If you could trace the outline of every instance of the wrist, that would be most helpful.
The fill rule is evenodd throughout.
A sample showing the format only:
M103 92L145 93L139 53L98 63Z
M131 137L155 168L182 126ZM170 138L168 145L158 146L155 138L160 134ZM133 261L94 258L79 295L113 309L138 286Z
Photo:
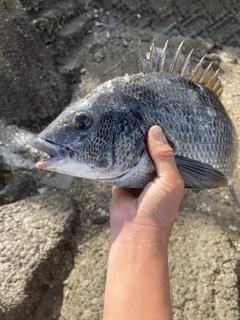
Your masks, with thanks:
M124 211L120 213L116 211L110 212L111 236L111 242L118 241L124 241L125 238L131 239L131 241L139 242L137 241L148 242L146 241L157 243L168 243L169 238L172 230L173 225L177 215L177 210L169 213L164 211L164 214L158 212L154 214L148 214L144 211L138 209L134 215L127 211L128 214L124 214Z
M116 264L117 268L120 268L121 263L123 268L126 262L128 266L127 268L135 268L136 266L144 265L143 261L146 261L148 263L151 261L167 261L168 249L168 241L165 237L161 238L156 238L136 237L131 234L127 234L125 233L120 236L110 243L111 244L108 261L109 265Z
M105 306L104 319L115 319L117 313L117 318L122 320L131 319L165 319L172 319L171 314L171 307L169 287L167 244L165 238L158 241L144 237L136 237L131 233L121 233L121 235L112 243L109 254L105 296Z
M138 225L134 223L130 222L123 225L111 225L111 245L115 244L116 245L132 247L136 248L139 247L154 247L158 249L163 249L167 250L168 243L170 235L170 231L164 230L155 226L150 226Z

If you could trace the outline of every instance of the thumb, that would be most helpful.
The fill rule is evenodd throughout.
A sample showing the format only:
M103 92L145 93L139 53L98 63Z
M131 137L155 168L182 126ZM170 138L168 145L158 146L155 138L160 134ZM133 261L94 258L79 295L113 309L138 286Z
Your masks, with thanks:
M183 182L178 170L175 162L173 149L169 145L163 133L161 128L158 126L154 126L149 129L148 135L148 149L151 156L155 164L158 177L162 180L169 182L167 183L171 183L179 182L183 184Z

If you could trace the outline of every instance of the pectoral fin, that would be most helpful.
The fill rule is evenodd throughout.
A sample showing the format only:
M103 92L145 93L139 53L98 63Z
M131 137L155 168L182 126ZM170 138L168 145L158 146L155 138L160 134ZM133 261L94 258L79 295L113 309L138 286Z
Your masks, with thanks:
M179 156L175 155L175 160L180 173L185 183L185 188L198 189L202 190L205 189L210 189L217 188L223 186L227 186L228 184L227 178L219 171L215 169L210 165L199 161L184 157Z
M219 171L215 169L210 165L188 158L175 155L175 160L180 173L185 183L185 188L190 189L196 189L200 190L217 188L228 185L234 201L238 208L240 209L240 204L236 195L232 183L229 184L227 178Z

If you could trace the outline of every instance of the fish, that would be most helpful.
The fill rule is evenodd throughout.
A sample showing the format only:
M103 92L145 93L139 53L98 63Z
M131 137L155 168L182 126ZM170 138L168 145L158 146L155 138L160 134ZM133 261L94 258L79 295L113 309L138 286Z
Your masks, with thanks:
M139 52L139 60L140 72L132 75L117 77L102 84L92 91L85 97L74 102L61 113L50 125L34 138L32 146L50 155L36 163L36 168L54 171L73 176L95 180L102 183L130 188L143 188L156 177L156 169L148 151L146 142L148 129L154 125L159 125L162 129L170 146L173 148L176 164L185 184L185 188L195 190L213 189L224 186L228 186L236 203L240 207L233 185L233 180L238 158L238 136L233 124L220 100L223 87L218 74L219 70L215 71L211 62L206 69L203 65L204 57L196 62L192 57L193 50L185 57L182 53L183 41L174 54L170 48L167 41L161 53L153 41L149 51L144 58Z

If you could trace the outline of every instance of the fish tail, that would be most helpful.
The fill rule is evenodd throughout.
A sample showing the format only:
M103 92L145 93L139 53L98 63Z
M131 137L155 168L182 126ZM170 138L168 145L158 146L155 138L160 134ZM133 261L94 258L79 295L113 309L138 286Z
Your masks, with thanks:
M229 184L229 189L232 195L234 201L238 208L240 209L240 204L237 198L234 188L232 184Z

